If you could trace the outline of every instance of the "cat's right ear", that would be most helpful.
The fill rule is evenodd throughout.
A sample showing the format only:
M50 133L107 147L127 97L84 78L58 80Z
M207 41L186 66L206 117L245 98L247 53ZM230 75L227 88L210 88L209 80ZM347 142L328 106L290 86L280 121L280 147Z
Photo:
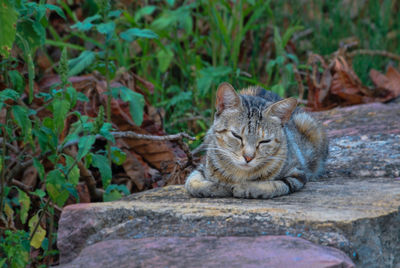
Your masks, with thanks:
M225 82L219 85L216 95L216 105L217 115L219 115L223 110L227 109L231 109L238 108L240 104L240 98L233 87L229 83Z

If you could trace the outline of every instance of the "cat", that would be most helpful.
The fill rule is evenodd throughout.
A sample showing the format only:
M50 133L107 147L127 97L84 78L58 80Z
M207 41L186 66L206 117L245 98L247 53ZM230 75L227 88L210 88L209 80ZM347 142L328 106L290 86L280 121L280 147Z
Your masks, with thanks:
M293 98L282 99L276 94L259 87L252 87L242 90L239 95L229 83L222 83L218 87L216 95L216 111L213 123L206 135L204 143L206 150L203 163L190 173L185 184L185 189L194 197L221 197L254 198L267 199L292 193L301 189L309 180L317 178L323 171L324 164L328 155L328 141L323 126L297 106L297 100Z

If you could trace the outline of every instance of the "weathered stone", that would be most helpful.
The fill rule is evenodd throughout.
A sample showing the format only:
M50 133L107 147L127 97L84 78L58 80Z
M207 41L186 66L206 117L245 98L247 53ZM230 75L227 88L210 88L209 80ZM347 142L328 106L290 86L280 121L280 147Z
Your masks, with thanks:
M190 197L181 186L172 186L131 195L123 201L97 204L81 204L69 206L64 209L59 226L58 244L62 264L71 261L86 247L102 241L172 236L187 237L212 236L253 236L278 235L297 236L318 244L337 248L345 252L361 267L394 267L400 264L400 180L399 176L400 162L400 105L367 104L354 107L343 108L317 114L327 127L331 138L330 151L326 175L317 181L309 182L303 190L290 195L267 200L247 200L230 198L220 199L200 199Z
M249 200L228 198L222 199L205 199L191 198L181 186L171 186L157 189L130 196L129 200L116 202L71 205L65 208L60 223L59 240L58 244L62 263L70 261L86 246L105 240L166 236L248 236L284 234L298 236L319 244L336 247L344 251L362 266L390 266L400 261L400 230L399 226L400 220L399 212L400 200L400 180L384 178L374 179L357 179L331 178L309 183L301 192L269 200Z
M346 268L355 267L352 261L345 254L338 250L330 247L318 246L303 239L284 236L263 236L259 237L196 237L192 238L176 237L166 237L104 241L85 248L73 262L60 266L64 268L85 267L89 268L106 267L233 267L289 267L306 268L313 267Z

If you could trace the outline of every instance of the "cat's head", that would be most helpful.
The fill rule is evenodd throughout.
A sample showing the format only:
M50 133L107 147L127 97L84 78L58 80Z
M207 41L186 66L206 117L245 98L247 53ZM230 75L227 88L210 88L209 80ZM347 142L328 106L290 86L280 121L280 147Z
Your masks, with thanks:
M220 156L221 158L242 169L253 169L265 164L278 156L276 155L281 146L285 146L283 127L289 120L293 111L296 108L297 102L294 98L285 99L275 103L269 102L261 97L246 95L238 95L232 86L228 83L222 83L218 88L216 96L216 112L212 130L215 141L210 149Z

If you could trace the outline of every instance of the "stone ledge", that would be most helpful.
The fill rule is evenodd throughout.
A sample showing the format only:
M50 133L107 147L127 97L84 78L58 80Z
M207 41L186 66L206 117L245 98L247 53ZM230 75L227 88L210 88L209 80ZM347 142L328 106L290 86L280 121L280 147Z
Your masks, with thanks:
M400 256L396 256L396 252L400 252L400 218L399 214L400 200L400 180L387 178L361 179L331 178L308 183L302 191L290 195L267 200L262 200L193 198L188 195L182 186L170 186L132 195L124 201L105 203L81 204L66 207L61 218L58 245L60 250L62 263L70 261L77 256L82 248L104 240L167 236L246 236L269 235L288 235L301 237L318 244L335 247L344 251L362 266L374 266L375 262L391 266L400 261Z

